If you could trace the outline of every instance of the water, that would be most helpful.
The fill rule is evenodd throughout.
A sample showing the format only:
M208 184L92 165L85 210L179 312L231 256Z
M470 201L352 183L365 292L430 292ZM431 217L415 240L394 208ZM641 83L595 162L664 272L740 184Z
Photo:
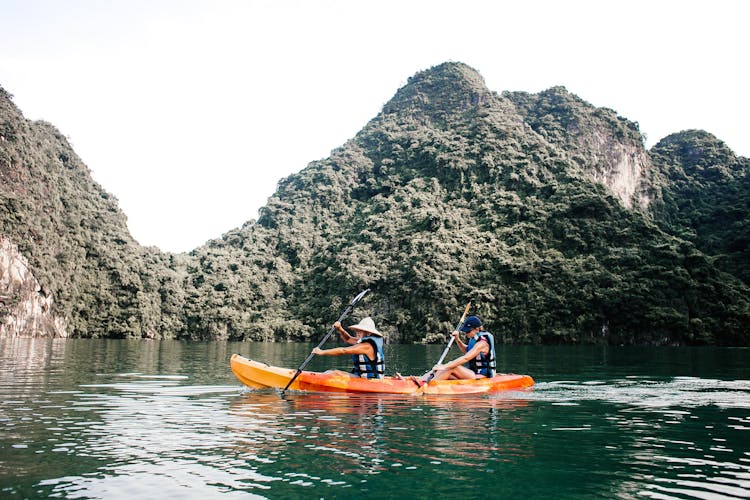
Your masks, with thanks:
M538 384L530 391L487 396L394 396L286 393L244 390L230 372L227 361L233 352L278 365L296 367L308 354L312 345L159 341L0 339L0 498L460 498L675 498L722 499L750 498L750 349L684 348L503 347L498 359L502 371L531 374ZM438 359L443 346L386 346L390 372L418 373ZM345 368L343 358L315 358L310 369Z

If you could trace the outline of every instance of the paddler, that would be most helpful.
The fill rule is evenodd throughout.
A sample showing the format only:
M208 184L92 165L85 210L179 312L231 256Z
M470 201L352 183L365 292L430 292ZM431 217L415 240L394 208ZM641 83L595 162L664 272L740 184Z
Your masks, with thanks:
M495 376L495 366L496 368L494 339L491 333L484 330L481 319L476 316L468 316L459 331L457 330L452 333L459 348L465 354L447 363L435 365L432 370L436 373L431 380L459 379L475 379ZM464 343L460 337L461 332L466 335L468 342ZM468 367L463 365L468 362Z
M343 341L351 346L326 349L314 348L312 352L316 355L327 356L352 355L353 367L350 375L354 377L383 379L385 370L385 365L383 349L383 335L376 329L373 319L365 316L358 324L348 327L357 334L351 336L338 321L333 325L339 332Z

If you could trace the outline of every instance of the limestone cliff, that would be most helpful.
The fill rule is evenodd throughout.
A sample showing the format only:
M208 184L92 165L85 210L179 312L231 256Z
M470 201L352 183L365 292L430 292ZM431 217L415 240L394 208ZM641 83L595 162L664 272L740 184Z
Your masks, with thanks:
M652 201L658 194L652 181L653 166L637 124L617 115L613 110L595 107L569 92L563 87L554 87L538 94L531 94L523 92L506 92L502 95L511 100L532 128L544 138L569 154L585 176L604 185L628 208L647 209Z
M16 245L4 238L0 238L0 308L4 320L0 324L0 338L18 336L63 337L67 337L67 321L62 317L56 315L52 312L53 296L50 291L42 288L30 269L27 260L19 251Z

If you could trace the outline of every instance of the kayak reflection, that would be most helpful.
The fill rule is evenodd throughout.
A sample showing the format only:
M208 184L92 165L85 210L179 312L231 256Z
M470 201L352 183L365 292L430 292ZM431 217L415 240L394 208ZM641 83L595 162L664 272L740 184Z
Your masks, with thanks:
M232 405L232 413L239 417L237 431L248 439L243 439L246 455L254 461L264 460L281 461L294 470L317 471L319 467L340 474L373 474L395 467L431 467L443 463L472 467L479 460L515 460L531 456L531 451L523 445L531 438L522 430L527 427L520 424L533 413L523 393L502 394L509 397L478 395L414 397L407 395L312 393L265 390L245 392ZM298 457L293 461L285 463L288 456Z

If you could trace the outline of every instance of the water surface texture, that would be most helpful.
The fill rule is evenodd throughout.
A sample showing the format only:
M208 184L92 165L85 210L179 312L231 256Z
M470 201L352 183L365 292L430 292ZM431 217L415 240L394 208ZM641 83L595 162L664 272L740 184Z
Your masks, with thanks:
M413 396L318 394L245 390L231 374L227 362L233 352L268 363L295 368L310 352L312 345L160 341L0 339L0 498L460 498L668 498L729 499L750 497L750 349L690 348L501 347L498 357L501 371L531 374L538 383L532 390L487 396ZM421 373L437 360L444 346L387 346L388 372ZM315 358L310 369L347 368L345 358Z

